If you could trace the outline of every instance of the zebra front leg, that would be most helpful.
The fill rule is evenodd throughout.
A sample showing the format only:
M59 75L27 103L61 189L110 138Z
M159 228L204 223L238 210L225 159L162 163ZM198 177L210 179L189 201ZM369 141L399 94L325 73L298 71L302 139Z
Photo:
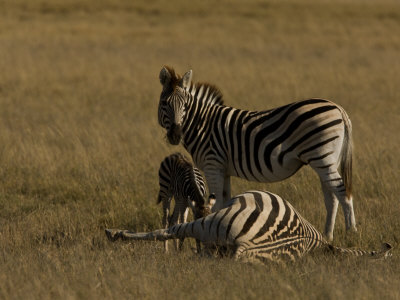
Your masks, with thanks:
M188 207L186 207L184 211L179 213L179 224L186 223L188 214ZM179 242L177 249L182 251L183 247L184 238L180 238L179 241Z
M124 240L137 240L160 241L165 241L169 239L175 239L176 237L165 229L156 230L152 232L146 233L139 233L131 232L127 230L111 229L105 229L105 232L107 236L111 241L115 241L120 238Z
M212 207L212 211L215 212L223 208L224 202L224 197L223 193L224 187L224 182L225 176L223 171L222 170L214 169L205 169L204 171L206 179L208 185L209 193L215 195L216 201L215 205Z
M230 176L225 175L224 179L223 192L223 204L225 207L225 205L231 198L231 180Z
M177 224L180 218L180 211L179 202L176 201L176 198L175 200L175 207L173 212L169 219L169 226L173 226ZM175 250L178 250L179 248L179 242L178 240L174 240L173 242Z

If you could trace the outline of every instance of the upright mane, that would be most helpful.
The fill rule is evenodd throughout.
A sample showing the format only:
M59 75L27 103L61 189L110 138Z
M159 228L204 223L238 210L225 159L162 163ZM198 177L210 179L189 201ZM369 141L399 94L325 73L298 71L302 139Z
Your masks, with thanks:
M208 83L201 82L197 83L191 83L190 92L194 95L204 96L207 92L207 100L210 104L214 104L223 105L223 99L222 101L223 96L221 91L215 85ZM164 67L168 72L170 76L169 79L168 85L164 86L164 91L162 92L167 95L171 93L180 82L182 80L182 76L176 73L174 69L170 66L164 65Z
M204 94L208 89L208 95L207 100L212 102L210 103L213 104L224 105L223 99L223 95L219 88L217 88L214 84L200 82L198 83L193 84L192 89L192 94L196 94L201 90L199 89L203 88L202 92L203 96Z

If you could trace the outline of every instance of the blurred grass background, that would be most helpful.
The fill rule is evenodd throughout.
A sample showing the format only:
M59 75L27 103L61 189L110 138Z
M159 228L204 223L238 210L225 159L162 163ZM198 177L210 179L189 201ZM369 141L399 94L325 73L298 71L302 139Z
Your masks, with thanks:
M378 298L395 299L400 297L399 261L400 203L399 148L400 142L400 4L395 0L307 1L189 1L63 0L2 0L0 7L0 299L94 299L211 298L233 299L278 298ZM248 109L261 110L312 97L328 98L343 106L353 122L354 151L354 202L359 232L350 236L345 234L342 211L338 214L335 235L335 245L376 249L384 240L395 246L392 260L380 261L311 257L286 265L252 266L225 259L218 260L195 257L188 244L183 254L164 254L162 243L111 244L105 239L104 228L115 227L143 231L158 228L161 224L161 209L156 204L159 164L164 157L183 148L168 145L157 122L157 108L161 86L158 80L159 71L164 64L172 65L180 75L193 68L195 81L208 81L221 88L227 105ZM289 200L306 219L322 231L325 218L325 210L318 178L308 167L282 183L262 184L233 179L233 194L256 188L273 191Z

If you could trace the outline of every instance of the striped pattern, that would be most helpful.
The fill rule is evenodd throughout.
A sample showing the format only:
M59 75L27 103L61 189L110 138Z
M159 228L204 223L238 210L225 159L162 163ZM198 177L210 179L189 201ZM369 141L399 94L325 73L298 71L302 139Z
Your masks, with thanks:
M198 167L204 171L210 193L215 193L217 200L215 210L219 210L230 197L230 175L261 182L274 182L283 180L291 176L304 165L309 165L319 176L324 194L327 216L325 231L328 238L332 239L338 203L342 205L345 217L346 228L356 230L351 190L352 151L351 134L351 123L345 111L339 106L330 101L322 99L311 99L290 104L266 111L250 111L233 108L223 105L221 92L214 86L207 84L191 84L191 70L182 77L176 75L173 69L164 66L160 74L160 80L163 86L163 91L160 98L158 117L160 125L167 130L168 141L172 144L177 144L181 141Z
M322 234L300 215L287 201L272 193L259 191L248 191L233 198L226 207L219 211L189 223L178 224L166 229L159 230L149 233L132 233L127 231L111 230L105 231L112 240L121 237L136 240L162 240L191 237L196 238L208 246L217 246L227 249L227 253L232 255L236 259L263 262L269 261L294 260L317 248L323 248L337 254L360 256L364 255L377 256L382 253L358 250L346 249L332 246L323 238ZM382 255L387 255L392 246L388 245Z
M163 216L162 223L165 229L178 223L182 223L186 222L188 213L188 207L191 206L193 210L193 215L197 218L204 216L205 204L204 198L206 190L204 180L199 170L193 166L189 160L183 155L178 152L167 157L161 162L159 170L159 188L158 203L163 203ZM172 215L170 216L170 209L172 198L175 198L175 206ZM168 251L168 245L165 241L165 250ZM181 248L183 241L181 239L180 246L175 246Z

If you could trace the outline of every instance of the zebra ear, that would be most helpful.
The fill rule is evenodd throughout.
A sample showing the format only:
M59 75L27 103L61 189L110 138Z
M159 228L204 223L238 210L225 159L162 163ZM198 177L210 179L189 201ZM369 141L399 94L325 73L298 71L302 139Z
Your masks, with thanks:
M190 85L192 80L192 70L189 70L189 71L185 73L180 82L180 86L183 88L187 88L191 86Z
M164 86L169 83L171 79L171 75L167 68L165 67L164 66L161 70L159 75L160 83Z

